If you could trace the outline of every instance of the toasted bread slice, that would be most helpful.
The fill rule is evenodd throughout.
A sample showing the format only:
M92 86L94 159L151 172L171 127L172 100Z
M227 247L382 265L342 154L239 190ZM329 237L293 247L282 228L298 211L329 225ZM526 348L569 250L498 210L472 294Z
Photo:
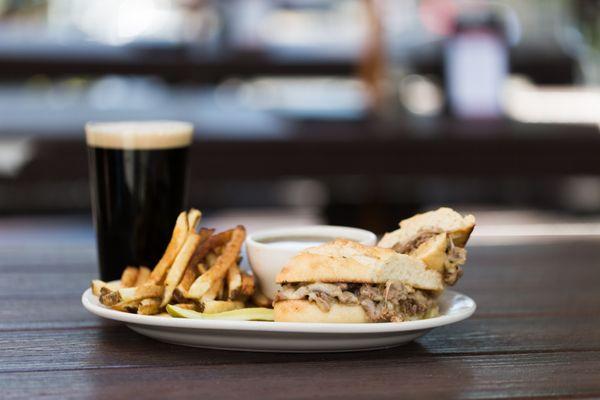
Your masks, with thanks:
M278 322L301 322L324 323L366 323L370 322L366 312L360 305L353 305L334 303L329 311L323 311L314 303L304 300L286 300L274 303L274 320Z
M409 242L424 232L448 233L456 246L461 247L465 246L475 226L475 218L472 214L464 217L450 208L442 207L437 210L415 215L413 217L403 220L399 223L400 229L384 235L378 244L378 246L386 248L393 248Z
M362 306L358 305L348 304L333 303L329 311L322 311L315 303L305 300L285 300L274 303L274 320L277 322L301 322L324 323L367 323L372 322L369 318L367 313ZM424 314L414 315L408 319L411 320L434 317L439 315L439 309L436 304Z
M277 277L277 284L304 282L328 282L367 283L378 284L390 281L398 281L415 288L427 290L440 290L444 288L440 274L434 271L427 269L424 263L416 258L401 254L389 249L367 246L346 239L337 239L337 240L304 250L294 257L286 264Z

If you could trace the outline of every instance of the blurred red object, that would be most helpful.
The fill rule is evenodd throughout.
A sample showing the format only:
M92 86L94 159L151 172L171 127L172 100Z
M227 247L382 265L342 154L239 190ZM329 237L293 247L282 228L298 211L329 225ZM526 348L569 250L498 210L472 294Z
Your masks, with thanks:
M419 6L419 17L424 27L428 30L436 34L444 36L448 35L453 32L455 18L458 12L458 8L456 4L453 0L423 0Z

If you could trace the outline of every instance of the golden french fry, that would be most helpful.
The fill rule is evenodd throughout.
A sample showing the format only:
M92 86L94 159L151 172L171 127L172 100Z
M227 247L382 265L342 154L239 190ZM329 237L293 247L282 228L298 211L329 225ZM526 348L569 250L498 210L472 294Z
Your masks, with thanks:
M129 302L135 300L136 300L136 292L137 288L135 287L128 287L126 288L122 288L120 289L116 292L119 296L119 301L122 302Z
M242 273L241 295L246 296L251 296L254 294L255 288L255 284L254 277L251 275L244 273Z
M210 300L214 300L218 297L220 292L222 289L224 284L223 279L217 279L219 280L213 282L209 289L202 295L200 300L203 302Z
M100 287L100 296L103 296L111 293L115 291L111 289L107 286L109 285L105 285Z
M137 311L138 314L147 315L151 315L158 314L160 310L161 298L147 298L140 301Z
M179 284L177 288L181 293L185 293L198 276L198 269L194 266L188 265Z
M198 235L201 237L201 243L197 248L188 264L188 269L194 267L195 265L198 272L194 274L194 271L189 272L185 285L179 286L179 291L182 295L187 296L187 292L192 284L197 278L198 274L206 272L206 269L200 267L200 263L214 247L226 242L231 239L232 230L222 232L213 236L214 229L208 229L202 228ZM187 279L191 279L193 277L192 281L188 283Z
M232 300L238 297L241 287L242 283L242 279L239 267L235 262L228 270L227 275L228 299Z
M253 294L251 298L254 305L258 307L263 307L267 308L272 307L272 302L259 288L255 288L254 294Z
M188 290L191 285L199 275L197 266L196 265L198 262L200 253L199 251L205 241L209 239L214 232L214 229L203 228L199 231L198 235L200 238L200 243L196 249L186 268L183 276L175 292L179 292L177 297L183 297Z
M214 249L214 253L217 255L221 255L223 251L223 246L219 246Z
M160 297L162 294L164 289L162 285L147 284L139 287L133 287L121 288L115 291L111 290L108 286L105 286L100 289L100 294L99 301L104 305L109 306L113 306L119 303L129 303L152 297Z
M171 299L171 303L182 303L187 301L187 298L185 297L185 293L186 292L181 289L179 284L178 286L174 291Z
M211 252L207 254L205 259L205 263L209 269L210 268L215 264L215 263L218 257L214 252Z
M165 278L168 271L186 240L188 233L188 221L186 212L181 212L178 217L172 234L172 237L165 252L153 270L150 276L150 280L156 284L162 283Z
M195 298L200 298L207 292L216 281L222 280L230 266L235 262L243 244L245 237L245 230L243 226L238 226L233 230L230 241L225 246L222 254L208 271L200 276L192 285L189 290L188 297Z
M140 266L138 270L137 278L134 286L138 287L146 283L146 282L149 278L151 273L150 269L144 266Z
M202 215L200 211L196 209L193 208L188 211L187 217L188 221L188 231L191 233L195 233L200 222Z
M113 305L110 307L118 311L128 312L131 313L135 313L137 310L139 306L140 302L139 300L136 300L132 301L123 301Z
M173 296L175 299L180 301L185 298L185 295L191 285L199 275L197 267L190 265L188 265L180 282L173 294Z
M100 294L101 292L99 299L100 303L106 306L112 306L120 302L120 296L118 291L112 291L108 288L105 286L100 289Z
M115 281L111 282L107 282L106 284L106 288L107 288L111 291L115 291L121 288L122 288L120 281Z
M98 296L102 295L101 294L101 289L106 286L106 282L99 280L92 280L91 285L91 287L93 295Z
M199 274L203 274L208 270L204 264L203 263L199 263L197 266L197 269Z
M197 310L197 305L194 303L179 303L175 305L181 308L192 310Z
M220 286L219 291L216 298L218 300L228 300L226 299L225 288L225 280L223 279L221 279L222 284Z
M195 265L200 262L211 248L210 246L211 244L212 234L214 233L214 229L210 229L202 228L198 234L200 239L199 244L195 250L193 255L188 265Z
M157 297L161 297L163 293L164 289L164 285L157 285L150 283L148 283L138 287L122 288L117 291L121 302L128 302L137 300L141 300L147 298Z
M198 263L202 261L210 251L217 247L222 246L231 240L233 230L227 230L211 236L205 241L203 241L202 245L198 249L194 257L194 262Z
M137 268L131 266L127 266L129 267L126 267L122 274L121 279L121 286L125 288L135 286L136 280L137 280L138 270Z
M166 306L172 298L173 292L181 280L185 270L194 254L197 247L200 242L200 236L195 233L190 233L187 238L185 243L177 256L168 272L165 282L165 287L161 307Z
M210 228L201 228L198 234L201 238L201 243L203 243L211 237L214 233L214 229Z
M244 308L244 303L240 301L227 301L211 300L207 300L202 303L202 313L217 313L239 309Z

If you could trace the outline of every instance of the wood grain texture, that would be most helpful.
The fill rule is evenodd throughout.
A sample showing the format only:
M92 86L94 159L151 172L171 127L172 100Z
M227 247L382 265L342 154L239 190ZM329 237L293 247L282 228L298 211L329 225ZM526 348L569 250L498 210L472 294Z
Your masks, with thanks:
M93 327L80 327L68 329L25 330L5 332L0 335L0 372L67 370L87 368L150 367L189 365L205 365L239 363L246 361L283 362L287 360L310 361L322 359L324 355L255 354L186 348L157 342L132 332L123 325L109 322ZM410 345L390 350L352 355L329 354L328 359L353 360L376 358L416 357L436 354L440 356L492 354L572 352L600 351L600 332L597 320L586 318L571 319L569 324L563 324L559 317L544 318L472 319L459 324L437 329Z
M22 398L23 394L53 398L95 397L118 398L219 398L227 399L324 398L344 399L363 398L414 398L418 397L457 398L500 398L540 396L563 398L574 396L600 396L600 352L457 356L439 356L433 355L405 356L401 348L384 353L308 356L279 355L280 361L263 361L275 357L271 355L248 356L242 363L238 361L205 365L162 366L147 368L135 368L124 366L118 368L82 369L57 372L41 371L0 374L0 386L4 399ZM212 352L199 353L200 358L212 359Z
M341 354L271 354L230 352L179 347L154 341L137 334L120 324L104 321L86 312L80 304L80 296L96 273L95 255L89 238L69 247L70 235L63 238L55 238L52 246L44 245L44 239L24 244L15 239L8 245L0 244L0 398L152 398L216 397L221 398L379 398L420 397L507 398L516 397L567 398L600 397L600 240L566 240L558 242L521 245L471 247L464 277L455 288L475 298L479 308L473 318L432 332L407 346L381 351Z

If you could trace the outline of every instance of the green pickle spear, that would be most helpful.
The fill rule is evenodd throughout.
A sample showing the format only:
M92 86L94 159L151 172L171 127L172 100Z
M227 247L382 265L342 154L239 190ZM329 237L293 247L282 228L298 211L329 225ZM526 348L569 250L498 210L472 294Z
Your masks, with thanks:
M246 308L212 314L199 312L182 308L172 305L167 305L166 308L167 312L172 316L178 318L222 320L257 321L273 321L274 319L273 310L266 308Z

